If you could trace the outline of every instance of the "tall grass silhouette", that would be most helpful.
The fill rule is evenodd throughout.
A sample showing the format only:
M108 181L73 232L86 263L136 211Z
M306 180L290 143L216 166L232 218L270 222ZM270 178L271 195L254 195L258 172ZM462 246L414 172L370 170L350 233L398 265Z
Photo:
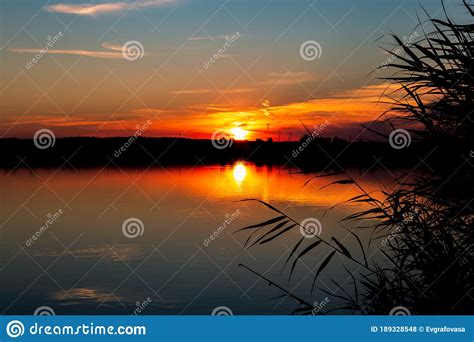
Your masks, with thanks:
M472 136L474 122L467 117L474 107L474 74L472 69L473 65L474 49L473 42L474 26L472 22L465 24L460 24L453 22L445 10L445 20L431 18L427 13L430 28L425 28L427 22L420 22L416 30L422 31L421 39L408 44L395 35L390 35L398 48L394 50L384 49L387 53L393 57L393 61L386 66L397 71L386 80L398 86L404 95L400 98L394 97L389 103L395 105L389 110L387 120L399 119L420 124L422 129L412 131L425 139L429 139L438 144L457 142L463 142ZM472 17L472 10L465 0L464 5ZM403 51L404 55L398 54L399 48Z

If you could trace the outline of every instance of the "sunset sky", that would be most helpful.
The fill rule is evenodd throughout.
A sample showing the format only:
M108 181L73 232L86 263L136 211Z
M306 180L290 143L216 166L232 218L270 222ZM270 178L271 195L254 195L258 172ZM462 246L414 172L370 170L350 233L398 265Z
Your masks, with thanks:
M437 0L319 0L156 0L128 1L0 0L0 137L31 137L39 128L50 128L58 136L128 136L149 119L152 123L144 136L180 136L209 139L215 130L245 132L248 139L265 138L297 139L304 133L300 121L309 126L330 122L323 135L349 137L357 136L359 124L371 120L384 111L384 106L376 103L385 86L379 79L385 71L369 74L389 58L378 46L389 40L377 39L388 33L409 37L416 29L416 13L423 15L421 5L433 16L442 16L441 2ZM321 58L306 62L300 55L300 46L311 39L321 45ZM143 47L143 57L132 62L123 57L122 46L129 41L138 41ZM462 1L445 0L448 11L452 17L463 16ZM48 37L55 42L44 55L32 63L32 59L48 44ZM227 42L230 46L213 62L209 61Z

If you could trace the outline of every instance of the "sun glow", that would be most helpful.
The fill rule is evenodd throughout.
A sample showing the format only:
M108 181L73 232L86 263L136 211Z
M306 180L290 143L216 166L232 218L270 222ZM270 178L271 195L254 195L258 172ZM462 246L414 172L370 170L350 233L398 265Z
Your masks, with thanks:
M240 184L245 178L247 174L247 170L244 164L239 162L240 163L235 164L233 170L233 176L236 182Z
M233 138L236 140L244 140L248 134L249 133L248 131L243 129L239 127L234 127L236 128L233 128L229 131L233 134Z

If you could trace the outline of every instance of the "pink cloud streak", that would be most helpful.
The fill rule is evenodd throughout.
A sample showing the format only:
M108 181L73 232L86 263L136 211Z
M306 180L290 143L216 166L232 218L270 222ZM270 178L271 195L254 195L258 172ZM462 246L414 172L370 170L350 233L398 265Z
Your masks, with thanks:
M176 3L176 0L155 0L151 1L120 2L95 4L58 4L45 6L44 10L51 12L68 14L72 14L84 16L94 16L99 14L119 12L135 8L155 7L169 4Z

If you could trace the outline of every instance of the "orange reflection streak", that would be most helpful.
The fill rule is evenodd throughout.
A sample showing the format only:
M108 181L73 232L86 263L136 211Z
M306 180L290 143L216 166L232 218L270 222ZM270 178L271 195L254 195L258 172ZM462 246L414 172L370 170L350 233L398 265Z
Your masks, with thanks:
M242 199L255 198L270 202L290 203L296 205L314 205L328 207L361 194L355 185L337 185L321 188L342 177L336 177L314 178L308 185L304 186L305 182L314 175L304 175L289 169L267 166L258 166L241 162L234 165L199 167L194 169L184 168L152 169L143 174L139 171L130 171L125 174L114 170L107 171L106 177L100 177L100 183L95 191L101 194L108 193L111 200L118 196L130 183L135 182L138 187L146 191L147 196L158 201L166 194L166 200L174 207L182 207L190 197L203 196L209 196L211 200L226 202L231 202ZM84 171L73 177L65 173L60 174L63 178L57 185L57 191L74 196L76 190L89 181L94 174L93 171ZM394 184L392 179L388 179L384 173L375 177L366 177L360 180L366 192L381 190L381 184L389 188ZM32 179L25 174L24 183L25 187L31 186ZM134 207L135 198L127 198L127 206ZM136 199L141 199L140 192ZM357 180L357 175L351 175Z
M86 300L98 302L114 302L118 300L124 300L126 299L118 295L118 299L113 293L104 292L106 291L93 288L76 288L69 291L60 291L53 294L53 299L62 301L70 299L73 300Z
M276 202L304 206L319 206L327 208L361 194L355 185L337 185L321 188L341 178L336 176L332 177L314 178L308 185L304 186L305 182L314 175L305 175L298 173L294 170L268 166L258 166L251 164L239 163L234 165L199 167L194 169L186 168L151 169L143 174L138 170L123 172L112 170L108 170L102 175L89 188L96 200L93 206L105 210L111 202L117 198L131 183L135 183L141 190L146 191L147 197L157 202L163 201L175 211L188 205L195 206L194 199L204 196L213 201L224 203L231 203L243 199L254 198L274 203ZM81 188L96 175L94 170L71 174L64 171L55 177L54 189L68 197L73 198ZM373 174L360 179L355 174L351 174L362 186L366 192L378 192L383 186L390 188L396 184L384 174ZM129 210L139 210L144 197L141 191L133 192L129 191L126 198L121 198L120 203L126 205ZM19 171L15 176L21 178L21 182L15 182L16 190L20 192L29 190L36 185L35 180L26 173ZM50 208L48 201L44 201L39 204L46 213Z

